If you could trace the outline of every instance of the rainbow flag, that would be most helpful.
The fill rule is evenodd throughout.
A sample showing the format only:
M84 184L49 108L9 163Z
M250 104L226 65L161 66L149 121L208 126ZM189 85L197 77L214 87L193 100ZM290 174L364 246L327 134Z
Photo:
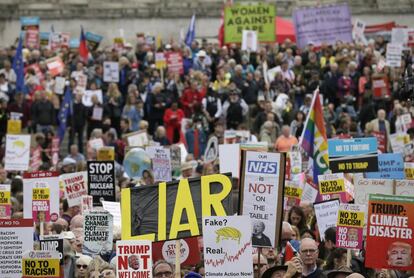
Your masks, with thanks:
M301 136L299 144L304 150L308 154L310 162L312 161L313 169L313 180L317 185L318 181L318 175L324 174L329 170L329 166L328 145L322 106L320 98L319 89L317 89L314 93L312 102L310 110L305 123L305 127Z

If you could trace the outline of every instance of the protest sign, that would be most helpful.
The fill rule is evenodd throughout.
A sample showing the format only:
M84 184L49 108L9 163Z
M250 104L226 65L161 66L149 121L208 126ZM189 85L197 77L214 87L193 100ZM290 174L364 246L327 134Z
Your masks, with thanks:
M302 153L301 155L300 151L291 151L289 152L288 153L288 159L290 163L290 170L291 174L298 174L302 172Z
M11 119L7 121L7 134L20 134L21 132L21 127L22 123L20 119Z
M400 196L414 196L414 181L412 180L396 180L395 183L395 195Z
M123 135L123 137L127 139L128 146L135 147L141 147L149 145L149 141L147 133L144 131L136 131L138 132L134 132Z
M213 136L208 140L204 155L204 159L205 163L209 163L214 161L217 159L218 155L218 150L219 152L218 145L218 138L215 136Z
M378 165L379 169L378 172L367 172L365 175L366 178L381 179L405 179L404 168L404 164L403 157L401 153L388 153L384 154L378 154Z
M243 30L242 37L242 50L249 52L255 52L257 51L258 43L257 32L255 31L247 30Z
M318 195L318 190L310 184L307 182L305 182L305 184L303 188L301 200L301 203L310 202L308 203L313 203L315 202Z
M402 133L394 133L389 136L390 140L390 142L393 153L405 153L405 145L409 143L410 142L410 138L408 134Z
M40 44L40 33L38 29L27 29L25 33L25 44L27 48L32 49L36 48L35 49L39 48Z
M373 76L372 79L372 89L374 98L377 99L389 98L391 96L391 92L390 83L387 75L379 75L377 76Z
M405 162L404 164L404 168L406 179L413 180L414 180L414 163L412 162Z
M33 249L33 224L32 219L15 219L13 220L0 220L0 241L0 276L9 278L26 277L22 275L22 255L24 251ZM34 277L40 277L39 275Z
M56 251L27 251L23 253L22 260L22 278L28 278L37 277L46 278L61 277L60 268L60 262L59 253Z
M73 173L61 175L60 174L59 181L62 184L69 207L80 206L82 200L82 196L88 194L88 188L87 171Z
M99 45L103 38L103 36L89 32L86 32L85 34L85 38L87 42L88 46L88 48L92 50L96 50L99 46Z
M70 38L69 44L69 48L72 49L78 49L80 44L80 42L79 38L72 38L71 40Z
M115 151L114 147L106 146L102 147L97 150L97 160L100 161L106 161L115 160Z
M366 243L366 251L365 266L372 268L399 269L400 270L413 270L414 266L412 258L412 249L414 245L413 231L414 227L414 197L410 196L398 196L370 194L369 200L368 217L368 227Z
M124 240L122 241L116 241L116 255L117 253L116 261L117 277L122 278L136 277L145 278L152 278L152 246L151 241L147 240Z
M296 38L298 47L303 49L310 43L316 46L320 46L322 44L335 45L339 41L346 43L352 43L352 30L351 15L349 7L347 4L336 4L334 5L330 5L314 7L308 7L295 9L293 12L293 20L295 28Z
M101 200L111 201L115 201L115 168L114 161L87 161L88 177L88 195L93 196L93 206L101 206Z
M206 276L217 277L253 277L253 262L252 251L250 218L247 216L228 216L226 217L204 217L203 220L204 263Z
M116 62L106 61L103 63L104 73L104 82L115 82L115 83L119 82L119 64Z
M6 137L5 165L5 171L24 171L28 170L29 166L30 154L30 149L31 135L15 135L7 134Z
M365 22L360 19L356 19L353 26L352 34L354 41L367 45L367 40L365 37L364 33L366 25L366 22Z
M91 118L92 120L101 121L103 118L103 107L94 106L93 109Z
M407 46L408 42L408 29L406 28L392 28L391 33L391 44L399 44L402 46ZM389 42L388 45L390 44ZM388 50L387 51L388 53Z
M82 102L85 106L90 107L93 105L92 100L92 96L96 95L96 96L98 99L99 103L103 104L103 97L102 90L98 89L100 90L85 90L83 95L82 98Z
M335 227L336 226L339 207L340 203L339 200L335 199L336 200L331 200L318 203L314 203L315 216L316 216L319 233L321 237L321 240L324 240L324 234L327 229L331 227Z
M64 69L65 66L63 62L59 56L55 56L57 57L53 57L46 60L46 62L48 70L52 77L54 77L62 73Z
M83 216L86 212L87 213L93 209L93 197L88 195L83 195L81 198L81 213Z
M180 169L181 163L181 150L179 146L177 145L173 145L171 146L170 147L171 166L174 171Z
M11 198L10 200L11 195L10 188L10 184L0 184L0 219L10 219L11 215Z
M377 142L376 138L372 137L366 138L344 139L328 139L329 167L334 173L339 172L347 173L350 172L373 172L378 171L378 165Z
M122 51L124 47L124 41L123 37L117 37L113 39L113 41L114 49L118 52Z
M393 180L377 179L367 179L361 178L354 181L355 187L354 200L355 204L366 206L369 200L369 194L375 194L373 193L381 194L392 195L394 191ZM368 211L365 210L366 216Z
M164 69L167 65L165 54L162 52L157 52L155 55L155 63L156 69L160 70Z
M179 52L169 52L165 54L168 68L168 71L171 72L178 74L180 74L180 75L184 73L183 61L182 54Z
M191 237L189 238L180 239L180 255L179 259L181 265L185 265L189 266L198 264L200 261L200 251L197 237ZM176 240L171 241L167 241L155 242L152 245L152 251L153 261L164 260L170 263L175 264L176 256Z
M219 146L219 150L220 172L222 173L231 172L233 177L238 178L239 178L240 173L239 169L240 159L240 145L238 144L220 144ZM230 157L233 159L228 159Z
M336 228L336 247L351 249L362 249L363 247L362 243L363 239L363 230L365 217L364 214L365 209L361 205L347 204L340 204Z
M319 193L321 197L320 201L335 199L339 199L342 204L347 202L344 173L335 173L337 174L332 174L318 175Z
M378 146L378 150L382 153L386 153L387 151L387 138L385 132L380 132L372 131L371 134L375 137L377 138Z
M122 211L127 211L131 213L122 213L122 239L148 239L154 241L160 241L193 236L197 236L201 234L201 217L214 215L225 216L233 213L232 206L232 194L231 196L232 184L230 174L215 174L192 179L182 179L178 181L162 182L157 185L141 187L128 188L121 190L121 201ZM182 221L184 210L187 216Z
M242 43L242 38L243 30L248 30L257 32L258 42L275 42L275 23L276 9L273 4L263 3L259 3L257 4L245 5L235 4L225 7L224 14L224 40L226 44L231 43Z
M403 47L401 43L389 43L387 44L386 61L386 65L390 67L400 67L401 65L402 55Z
M87 85L87 75L82 72L79 71L74 77L76 80L77 81L76 86L74 90L74 94L85 94L86 89Z
M61 235L40 235L40 250L45 251L56 251L59 253L60 265L64 265L63 246L63 236Z
M59 213L59 176L57 172L45 172L41 171L39 172L25 172L23 176L23 187L24 207L23 205L24 218L33 218L33 222L55 221L58 219Z
M93 256L98 254L103 255L107 254L112 252L113 236L113 217L109 212L105 211L90 211L84 214L84 240L82 252L85 255Z
M113 217L113 223L119 227L121 227L121 207L119 202L102 201L102 205L103 209L109 212Z
M146 148L147 155L151 158L152 162L152 168L155 182L156 181L171 181L172 179L172 172L171 165L170 150L167 148L155 146L150 146Z
M54 91L56 94L63 95L66 81L67 80L63 77L58 76L55 78L55 82Z
M34 28L39 28L40 22L40 17L36 16L32 16L34 17L20 17L21 30L23 31Z
M22 255L24 251L33 249L33 236L34 228L32 219L15 219L11 220L0 220L0 261L1 259L0 268L0 276L10 278L21 278L22 276L21 267Z
M40 45L41 47L45 47L49 45L49 43L50 33L48 32L40 32L39 35L40 41Z
M253 228L252 241L252 246L257 247L274 247L278 246L280 235L280 230L276 228L282 222L283 191L285 156L279 153L271 153L247 151L242 154L243 159L240 195L241 201L241 209L240 214L249 216L252 221Z
M284 194L284 204L283 208L285 212L289 211L293 206L299 206L301 201L302 195L303 190L298 185L285 181Z
M407 133L408 130L411 126L412 120L411 113L405 113L403 114L398 116L396 122L395 121L396 131L398 133Z

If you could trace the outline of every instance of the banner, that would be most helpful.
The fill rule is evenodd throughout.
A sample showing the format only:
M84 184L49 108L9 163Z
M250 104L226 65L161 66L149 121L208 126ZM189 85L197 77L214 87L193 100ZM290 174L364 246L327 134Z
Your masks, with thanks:
M63 246L63 235L43 235L45 236L40 235L40 250L45 251L56 251L59 253L60 265L64 265Z
M347 173L352 172L374 172L378 171L377 139L374 137L370 137L366 138L344 139L328 139L329 167L334 173L339 172Z
M148 278L152 277L152 250L151 241L147 240L125 240L121 241L116 241L116 261L117 277L121 278L138 277Z
M59 253L55 251L27 251L23 253L22 262L22 278L27 278L38 277L45 278L60 277L60 270Z
M59 183L61 183L64 189L65 194L65 198L67 199L69 207L80 206L82 200L82 196L88 194L88 188L87 171L72 173L68 174L60 175L59 179Z
M257 32L259 42L267 42L271 43L275 41L275 20L276 12L275 5L264 3L258 3L260 4L244 5L234 4L230 6L226 6L224 10L224 38L225 44L234 43L241 43L243 30L248 30Z
M387 45L386 58L386 65L390 67L394 67L398 68L401 67L402 56L403 46L401 43L388 43Z
M94 51L98 49L99 45L103 38L103 36L89 32L86 32L85 34L85 38L87 42L88 47L90 50L94 50Z
M11 217L11 199L10 184L0 184L0 219L10 219Z
M93 196L93 206L101 206L101 200L111 201L115 201L115 168L114 161L87 161L88 179L88 195Z
M257 33L256 31L244 30L243 29L242 38L242 49L243 51L252 52L256 52L258 47L258 42Z
M346 43L352 43L352 27L350 10L347 4L335 4L323 6L315 7L298 8L293 11L293 20L295 28L297 46L303 49L310 43L315 46L319 46L323 44L334 45L339 41Z
M316 215L317 223L321 240L324 240L324 234L327 229L331 227L336 227L338 212L340 203L337 199L335 200L326 201L319 203L314 203L315 217Z
M369 198L368 221L368 229L366 243L366 251L365 266L372 268L399 269L400 270L414 270L412 250L414 243L413 235L414 223L414 197L404 196L378 195L371 194Z
M378 154L378 164L379 168L378 172L367 172L365 175L366 178L381 179L405 179L404 166L404 162L403 157L401 153L388 153L384 154Z
M104 77L103 75L104 82L111 82L118 83L119 81L119 65L117 62L105 61L103 67L104 65Z
M179 52L168 52L165 54L168 68L168 71L171 72L182 75L184 72L183 61L182 54Z
M206 276L219 277L253 277L253 262L251 238L251 232L250 218L247 216L229 216L225 217L207 217L203 218L204 263Z
M200 250L197 237L192 237L188 238L180 239L180 264L184 266L192 266L200 263ZM172 264L175 264L176 256L176 239L171 241L166 241L156 242L152 243L152 251L153 261L164 260Z
M167 182L172 180L172 174L171 163L170 150L167 148L156 146L150 146L145 149L152 162L152 169L155 181L167 181Z
M347 203L347 198L346 193L344 173L338 173L336 174L332 174L318 175L319 193L321 197L320 201L324 201L334 199L339 199L341 203Z
M131 212L122 214L122 239L148 239L154 241L162 241L201 235L201 220L203 216L209 216L214 215L225 216L233 213L232 205L233 201L231 192L232 190L232 183L230 174L215 174L191 179L182 179L178 181L162 182L157 185L122 189L121 194L121 208L123 212Z
M113 217L109 212L105 211L90 211L84 214L84 240L82 252L84 255L88 255L92 257L95 255L104 255L112 252L113 244Z
M34 228L32 219L15 219L11 220L0 220L0 261L1 259L0 268L0 276L10 278L21 278L22 274L21 269L22 255L24 251L33 249L33 238Z
M25 172L23 176L23 190L24 204L23 206L24 218L33 218L33 222L47 222L51 221L54 222L58 219L59 213L59 177L57 172L48 172Z
M241 208L240 215L247 215L252 221L252 246L257 247L271 247L275 248L279 245L280 231L277 227L282 223L283 203L283 189L285 157L279 153L272 153L247 151L243 153L244 162L242 169L241 187L240 191L241 195Z
M340 204L338 215L336 234L336 247L351 249L363 249L363 230L365 217L364 214L365 209L361 205L347 204Z
M4 169L7 171L26 171L29 167L30 153L31 135L15 135L7 134L6 137L5 165Z
M410 180L414 180L414 163L412 162L405 162L404 165L404 169L406 178Z

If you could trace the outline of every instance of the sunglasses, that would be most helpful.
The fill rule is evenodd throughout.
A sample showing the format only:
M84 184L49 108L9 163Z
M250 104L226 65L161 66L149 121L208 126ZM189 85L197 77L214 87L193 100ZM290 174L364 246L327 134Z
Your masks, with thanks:
M89 266L87 265L82 265L78 264L76 265L78 269L82 269L81 268L85 269Z

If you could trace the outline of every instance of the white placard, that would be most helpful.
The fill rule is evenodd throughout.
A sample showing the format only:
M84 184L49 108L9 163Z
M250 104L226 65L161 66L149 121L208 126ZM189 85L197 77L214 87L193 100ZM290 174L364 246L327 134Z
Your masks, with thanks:
M387 44L386 61L386 65L390 67L397 67L397 68L401 66L402 57L403 45L399 43L389 43Z
M232 177L237 178L239 178L239 171L240 149L240 145L238 144L221 144L223 145L219 145L219 153L220 169L220 173L226 173L230 172L232 173Z
M355 189L354 190L354 200L355 204L362 205L367 205L369 201L369 194L378 194L393 195L393 180L387 179L369 179L359 178L354 180ZM368 211L365 211L365 215L368 215Z
M113 246L113 217L109 212L105 211L90 211L84 214L84 241L82 253L86 255L93 256L100 254L106 254L111 253Z
M101 121L103 116L103 108L98 106L96 106L93 108L92 115L92 119L94 120Z
M413 196L414 194L414 180L396 180L395 195L400 196Z
M63 77L57 76L55 79L54 92L57 94L62 95L64 92L65 85L66 79Z
M305 203L306 202L313 204L315 201L318 195L318 190L311 186L310 184L306 183L305 182L302 193L301 203Z
M6 134L6 143L5 166L5 171L26 171L29 167L30 153L31 135L16 135Z
M243 30L242 35L242 50L245 51L252 52L256 52L257 50L258 45L257 32L255 31L247 30Z
M85 106L90 107L93 105L92 100L92 96L95 95L96 95L100 104L104 103L103 102L103 97L102 90L98 89L100 90L85 90L85 91L82 97L82 102Z
M119 82L119 64L116 62L105 61L103 67L104 65L104 82L112 82L116 83Z
M116 251L117 257L116 259L117 277L153 277L152 272L152 245L151 241L147 240L124 240L116 242Z
M121 227L121 209L120 202L116 202L106 201L102 200L101 202L104 210L108 211L113 217L114 226L115 225L117 225L119 227Z
M155 181L162 181L167 182L172 180L172 174L171 161L170 150L159 146L150 146L145 149L152 162L152 168L154 176Z
M65 196L68 202L69 207L77 206L81 206L82 200L82 196L87 195L88 193L88 188L87 171L72 173L60 175L59 180L60 185L64 188Z
M404 28L393 28L391 32L391 43L394 44L398 44L407 45L408 41L408 30L410 29Z
M327 229L331 227L336 227L337 219L338 212L340 203L339 204L339 200L329 200L331 201L327 201L320 203L318 203L314 204L315 214L317 221L319 231L321 238L321 240L324 240L324 234Z

